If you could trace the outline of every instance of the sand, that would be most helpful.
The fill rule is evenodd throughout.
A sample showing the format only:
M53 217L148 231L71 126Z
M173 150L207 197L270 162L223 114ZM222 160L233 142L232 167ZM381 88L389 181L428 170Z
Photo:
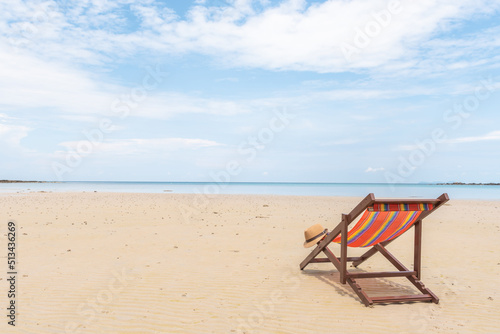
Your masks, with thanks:
M2 233L0 256L7 261L7 221L13 220L17 227L18 280L16 302L17 309L16 328L7 325L8 287L5 269L0 272L0 302L4 314L0 323L0 333L382 333L500 333L500 219L500 201L475 201L453 200L424 221L422 265L422 281L441 299L439 304L423 303L364 306L348 286L339 283L337 270L329 263L313 264L300 272L299 264L311 250L302 247L304 229L317 222L332 229L340 220L340 213L351 211L360 198L278 196L219 195L209 198L192 195L170 194L68 193L0 194L0 206ZM416 292L404 278L390 279L367 279L361 282L369 294L406 294ZM407 233L387 247L407 266L412 264L412 233ZM367 271L392 269L379 254L359 267ZM350 249L349 255L359 255L359 249Z

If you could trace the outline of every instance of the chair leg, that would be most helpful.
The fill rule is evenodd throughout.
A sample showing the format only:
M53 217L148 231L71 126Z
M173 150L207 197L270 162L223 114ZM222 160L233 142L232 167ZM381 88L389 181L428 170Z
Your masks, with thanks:
M341 254L340 263L341 261L340 281L342 284L346 284L347 272L347 250L348 234L347 232L348 228L348 224L347 215L343 214L342 216L341 237Z
M361 300L365 306L369 306L373 305L373 301L362 289L357 283L355 279L349 278L347 278L347 282L351 287L353 290Z
M416 275L417 279L421 279L421 252L422 230L422 224L421 220L418 220L414 225L414 270L417 274Z
M439 299L430 289L426 288L424 284L415 276L412 276L408 277L408 279L418 290L424 294L427 294L431 296L432 300L433 303L437 304L439 303Z

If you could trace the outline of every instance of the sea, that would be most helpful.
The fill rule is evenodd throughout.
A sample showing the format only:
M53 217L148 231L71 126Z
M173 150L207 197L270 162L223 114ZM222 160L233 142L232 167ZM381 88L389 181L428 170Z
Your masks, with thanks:
M214 194L241 194L274 195L321 196L336 196L363 197L372 192L379 198L436 198L444 193L448 193L450 199L467 199L500 200L500 185L448 185L426 184L398 184L376 183L288 183L266 182L230 182L226 183L204 182L94 182L73 181L69 182L43 183L0 183L0 193L58 192L105 192L128 193L168 193L213 195Z

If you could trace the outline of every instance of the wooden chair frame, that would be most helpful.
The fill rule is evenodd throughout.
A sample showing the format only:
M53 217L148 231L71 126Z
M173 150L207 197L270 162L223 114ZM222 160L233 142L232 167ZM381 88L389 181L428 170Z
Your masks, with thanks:
M366 307L377 303L386 303L426 301L438 303L440 299L420 281L421 275L422 220L449 200L449 196L445 193L436 199L375 199L374 194L370 193L348 214L342 214L342 220L317 246L300 264L301 271L310 263L316 263L331 262L340 273L340 282L344 284L348 283ZM347 257L348 226L369 207L380 203L433 203L433 209L422 212L414 224L414 262L413 271L407 268L386 249L387 245L395 239L379 243L375 245L362 255L358 257ZM390 296L380 297L369 297L361 288L355 279L368 278L377 278L380 277L405 277L422 293L417 295ZM347 271L347 263L351 262L356 267L377 253L381 254L399 271L381 272L371 272L355 273ZM341 233L341 251L340 258L333 254L327 246L336 238ZM320 253L324 253L327 258L316 258Z

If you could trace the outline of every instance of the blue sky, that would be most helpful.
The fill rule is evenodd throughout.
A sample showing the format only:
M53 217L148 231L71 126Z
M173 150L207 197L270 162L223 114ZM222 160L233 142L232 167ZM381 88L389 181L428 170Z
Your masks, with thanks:
M382 182L432 182L437 181L500 182L500 91L500 3L496 1L381 1L229 0L165 1L141 0L32 1L4 0L0 4L0 179L148 181Z

